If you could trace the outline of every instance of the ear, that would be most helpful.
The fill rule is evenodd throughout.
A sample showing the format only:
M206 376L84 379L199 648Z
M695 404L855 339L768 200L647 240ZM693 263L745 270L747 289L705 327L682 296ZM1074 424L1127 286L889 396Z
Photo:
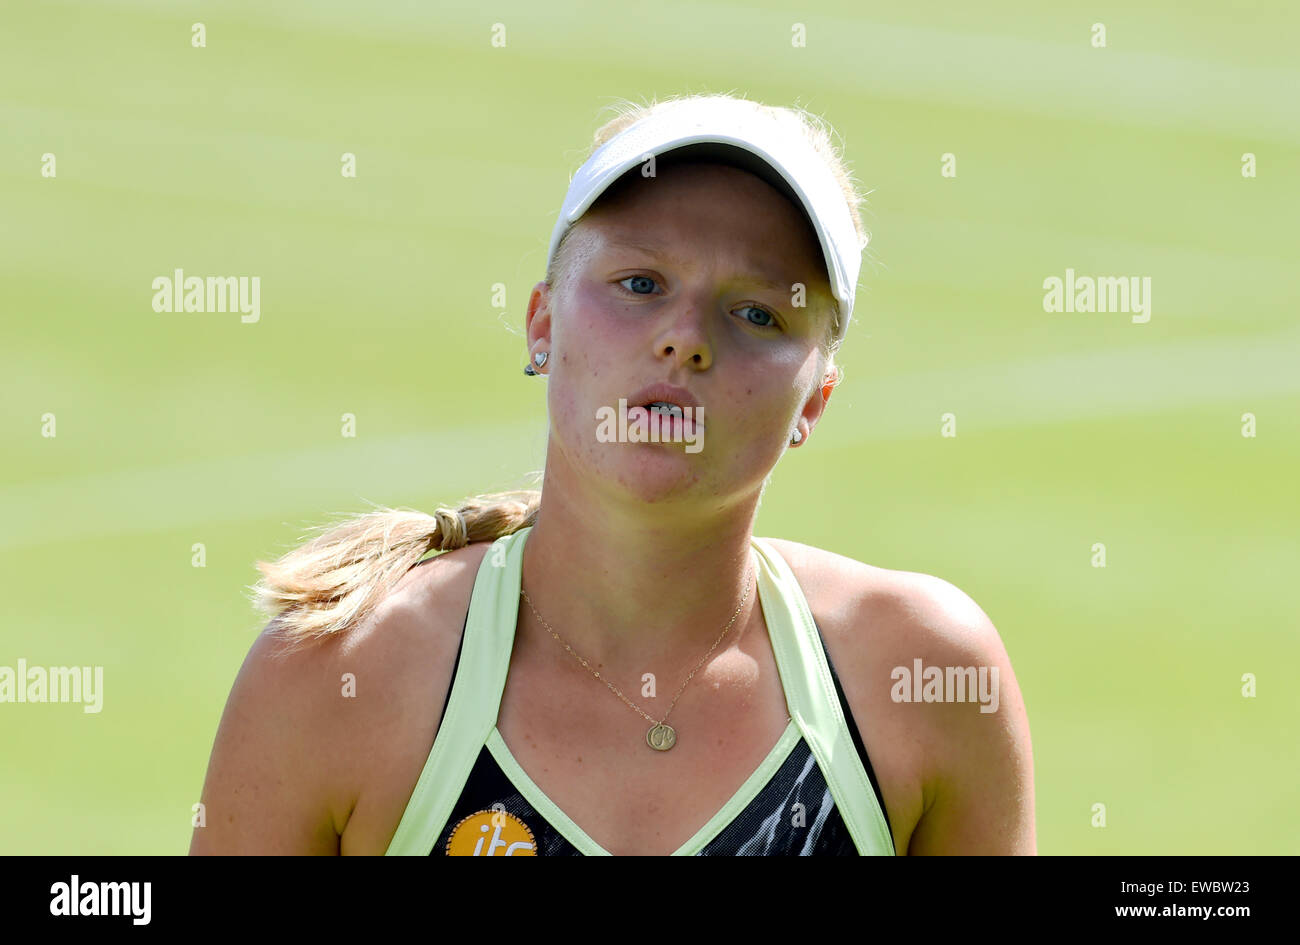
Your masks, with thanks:
M551 351L551 287L543 280L535 285L530 295L526 317L526 333L529 357L536 351Z
M802 434L801 444L806 442L813 429L817 424L827 405L834 388L839 378L839 370L837 366L831 366L822 380L821 384L813 389L800 412L796 425Z

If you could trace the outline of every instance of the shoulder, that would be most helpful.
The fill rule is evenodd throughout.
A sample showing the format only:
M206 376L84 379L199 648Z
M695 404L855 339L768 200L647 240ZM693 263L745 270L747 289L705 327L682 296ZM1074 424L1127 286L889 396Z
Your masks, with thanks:
M455 651L479 564L489 545L477 543L421 561L401 577L377 604L368 618L325 640L294 651L276 650L273 642L266 643L273 658L295 662L303 672L355 677L355 702L341 703L347 711L392 708L392 697L405 690L399 684L403 676L427 673ZM363 698L382 694L384 698Z
M880 568L827 550L787 540L768 538L768 542L786 559L814 613L826 615L840 631L849 634L856 649L867 646L901 655L907 653L950 660L972 658L993 659L1007 656L999 632L985 611L963 590L935 575Z
M474 583L482 560L490 547L490 542L477 542L462 548L442 553L418 563L402 576L377 606L371 618L350 631L340 642L340 652L354 655L372 665L400 673L418 651L429 647L439 650L458 646Z
M988 616L971 597L951 583L934 575L881 568L820 548L784 539L766 538L791 567L805 595L839 612L863 614L863 608L869 608L873 617L903 623L918 634L935 634L960 646L988 643L999 636Z
M884 724L892 735L916 746L906 763L914 773L920 808L910 843L910 852L1034 852L1032 756L1026 709L1002 637L987 613L963 590L935 575L879 568L817 547L780 539L766 539L788 562L823 632L845 686L870 715L865 724ZM877 741L888 744L882 732Z
M444 696L448 686L478 568L491 543L480 542L424 560L409 570L379 603L370 617L335 641L326 657L337 673L351 672L356 679L355 698L341 708L352 720L346 729L357 741L358 746L373 745L378 733L410 731L437 725Z
M323 767L316 775L329 788L331 809L338 834L344 835L343 851L383 852L379 839L392 834L397 822L370 825L392 815L385 795L415 782L437 730L478 566L490 543L477 543L422 561L405 574L383 598L368 619L330 639L292 652L277 650L274 642L259 640L277 674L287 680L280 699L291 704L301 744L312 746Z

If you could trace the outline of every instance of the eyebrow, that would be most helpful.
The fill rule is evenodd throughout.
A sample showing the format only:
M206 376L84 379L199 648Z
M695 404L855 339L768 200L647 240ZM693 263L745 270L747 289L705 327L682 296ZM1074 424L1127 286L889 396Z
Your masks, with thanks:
M634 238L608 238L605 244L605 248L627 249L657 256L679 263L680 259L660 246L651 243L638 241ZM784 294L790 293L791 285L759 275L757 272L751 271L744 273L740 273L738 278L751 283Z

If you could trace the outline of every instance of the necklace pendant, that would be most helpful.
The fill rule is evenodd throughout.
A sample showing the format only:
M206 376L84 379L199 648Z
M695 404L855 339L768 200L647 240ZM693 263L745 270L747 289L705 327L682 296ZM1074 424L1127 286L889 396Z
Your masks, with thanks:
M646 738L647 744L653 749L660 751L667 751L674 746L676 739L676 734L673 728L661 722L657 724L648 731Z

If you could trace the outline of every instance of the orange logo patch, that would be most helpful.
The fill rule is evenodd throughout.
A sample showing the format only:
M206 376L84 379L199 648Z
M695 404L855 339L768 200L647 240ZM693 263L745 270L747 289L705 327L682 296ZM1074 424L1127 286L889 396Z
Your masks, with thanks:
M538 856L534 834L521 819L503 810L482 810L462 819L453 830L446 844L446 856Z

